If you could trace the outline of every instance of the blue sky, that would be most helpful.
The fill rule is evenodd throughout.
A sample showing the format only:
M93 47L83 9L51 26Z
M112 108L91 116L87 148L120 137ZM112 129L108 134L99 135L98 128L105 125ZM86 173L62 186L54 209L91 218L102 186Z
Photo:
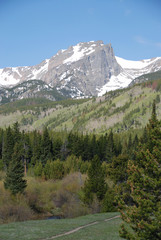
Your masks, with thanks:
M58 50L67 48L80 42L84 42L94 40L103 40L104 44L111 43L114 50L115 55L130 60L138 60L161 56L161 0L0 0L0 68L6 67L25 66L38 64L43 60L56 54Z

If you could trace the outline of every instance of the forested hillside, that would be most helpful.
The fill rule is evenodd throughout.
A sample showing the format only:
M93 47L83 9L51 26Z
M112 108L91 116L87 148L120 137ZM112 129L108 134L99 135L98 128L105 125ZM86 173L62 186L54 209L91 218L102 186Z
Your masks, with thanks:
M121 129L116 123L112 129L105 128L104 134L98 134L94 131L89 131L83 132L81 127L81 129L73 127L72 131L68 131L67 127L61 131L48 125L42 125L40 129L29 131L20 130L20 126L17 121L11 126L4 128L0 128L0 189L2 193L0 203L0 222L3 223L13 221L42 218L46 216L73 217L92 213L121 211L122 219L128 223L134 234L123 225L122 226L121 236L127 239L137 239L141 236L145 240L147 235L152 237L154 228L155 230L156 240L160 238L159 226L160 206L160 189L161 185L160 178L160 153L161 135L160 128L161 124L157 117L156 110L159 112L160 100L160 80L139 85L133 88L120 91L112 92L100 99L82 100L77 101L69 100L65 102L60 102L59 110L65 110L78 109L82 107L89 109L97 116L108 108L108 117L115 115L119 118L120 113L125 113L126 121ZM129 119L133 116L138 117L142 116L142 122L147 117L150 112L150 118L147 125L141 124L137 124L134 117L134 124L129 125ZM82 120L90 116L90 112L82 111ZM37 108L42 108L43 104L47 107L45 99L44 103L37 102ZM21 107L31 108L26 101L26 106ZM141 105L143 113L139 116ZM149 103L144 101L149 98ZM137 97L138 90L140 94ZM118 103L124 103L122 106ZM143 216L145 221L141 220ZM141 232L144 228L144 234ZM127 103L124 99L128 99ZM139 220L139 224L135 223ZM124 211L126 208L126 215Z
M3 128L13 124L18 121L21 129L27 130L42 129L46 127L55 131L60 131L64 130L68 132L72 130L87 133L105 133L112 128L114 132L119 132L134 129L140 129L146 125L150 116L151 112L150 110L154 99L156 100L156 103L158 118L161 119L160 96L161 98L161 80L155 80L139 84L129 88L110 92L101 97L88 99L74 100L71 99L57 102L53 102L45 99L25 99L0 106L0 127Z

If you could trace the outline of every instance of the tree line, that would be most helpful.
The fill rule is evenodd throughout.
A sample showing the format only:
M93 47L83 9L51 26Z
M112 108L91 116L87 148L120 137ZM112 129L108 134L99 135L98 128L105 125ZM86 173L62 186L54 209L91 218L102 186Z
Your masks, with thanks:
M60 179L72 170L87 173L87 178L82 189L82 194L80 197L85 204L90 205L97 199L101 206L103 211L113 211L120 210L122 218L127 224L123 224L121 228L120 234L123 238L132 240L137 239L160 239L161 235L161 224L160 220L161 212L161 138L161 124L156 115L156 109L154 101L151 117L148 124L145 128L141 137L129 134L124 140L120 134L113 134L112 130L107 134L100 136L94 134L90 135L85 135L73 132L67 133L63 136L60 136L46 128L41 132L35 131L29 133L20 131L18 123L14 124L13 128L9 127L4 130L0 129L0 153L1 159L0 167L6 171L6 175L4 183L5 188L11 190L14 195L23 192L27 183L23 177L26 170L33 169L36 176L43 177L46 179ZM105 180L108 175L115 185L111 189Z

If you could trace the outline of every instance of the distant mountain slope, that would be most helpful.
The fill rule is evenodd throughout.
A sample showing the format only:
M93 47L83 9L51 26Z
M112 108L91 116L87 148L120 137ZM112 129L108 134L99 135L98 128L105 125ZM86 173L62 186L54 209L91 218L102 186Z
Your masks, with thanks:
M161 71L156 71L158 72L154 72L142 75L141 76L134 79L129 85L130 86L132 86L137 83L142 83L147 81L151 81L161 79Z
M54 102L48 100L34 99L25 99L0 106L0 127L5 127L12 124L17 120L20 124L21 129L31 130L36 129L41 129L45 126L56 131L64 130L67 131L78 131L86 133L86 132L105 133L111 128L117 132L125 131L133 129L140 129L146 125L151 114L151 109L153 100L156 100L158 118L161 119L161 79L156 81L152 81L135 85L129 88L109 92L105 96L89 99L72 100L72 99Z
M40 80L29 80L29 81L21 83L13 87L7 88L0 88L0 104L2 104L15 101L22 99L29 98L45 98L53 101L66 99L65 98L65 97L58 92L55 88L51 87L47 84Z
M75 98L97 96L101 96L109 91L126 87L132 82L132 80L144 74L161 70L161 57L139 61L131 61L123 59L119 57L115 57L111 44L105 44L101 41L91 41L84 43L79 43L75 46L72 46L65 50L61 50L54 56L41 62L41 63L34 66L17 67L0 69L0 87L12 87L23 82L34 79L41 80L52 87L56 88L60 93L67 97Z

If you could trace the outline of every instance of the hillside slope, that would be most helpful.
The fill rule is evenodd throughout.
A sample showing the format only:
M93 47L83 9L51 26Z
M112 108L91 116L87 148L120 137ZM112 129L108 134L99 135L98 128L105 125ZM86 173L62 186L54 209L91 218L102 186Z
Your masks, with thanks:
M66 130L68 131L75 130L73 131L87 132L104 133L108 131L108 129L113 128L117 132L133 129L141 128L145 126L151 114L151 108L153 100L156 99L157 110L158 118L161 119L161 80L157 80L136 85L128 88L107 93L105 96L90 99L74 100L67 100L56 102L52 102L48 100L43 100L43 102L34 99L22 100L0 106L0 127L5 127L12 124L17 120L20 124L21 128L26 130L41 129L45 126L56 131Z

